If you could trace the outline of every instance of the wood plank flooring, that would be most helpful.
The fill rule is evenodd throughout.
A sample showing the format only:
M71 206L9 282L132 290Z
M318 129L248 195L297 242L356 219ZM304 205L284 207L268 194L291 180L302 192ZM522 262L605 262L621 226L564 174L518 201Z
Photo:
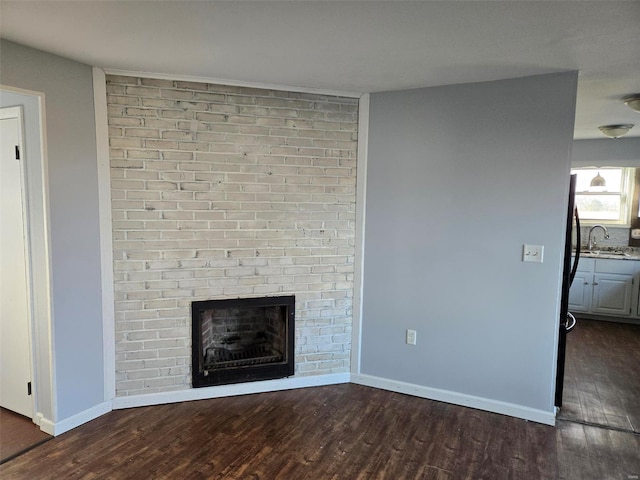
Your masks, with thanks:
M0 408L0 463L6 461L12 457L37 445L52 438L51 436L43 432L28 418L3 408Z
M578 324L567 337L564 396L559 418L583 423L600 425L640 433L640 326L602 321L578 319Z
M568 337L564 403L556 429L499 415L355 385L340 385L115 411L58 437L0 466L0 479L106 478L111 479L307 479L314 480L427 479L448 480L555 479L568 480L639 479L640 469L640 326L583 320ZM3 438L7 438L6 416L3 410L0 422Z
M640 475L640 436L561 421L556 428L499 415L352 384L336 385L114 411L60 436L1 466L1 479L183 479L390 480L417 479L454 480L633 479Z

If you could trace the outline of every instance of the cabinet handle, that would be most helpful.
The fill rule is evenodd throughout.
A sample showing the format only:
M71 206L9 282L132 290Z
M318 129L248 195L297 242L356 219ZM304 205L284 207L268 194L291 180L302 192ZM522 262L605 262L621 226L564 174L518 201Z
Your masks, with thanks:
M599 284L596 282L594 282L593 285L596 286Z
M589 282L584 282L584 285L589 285Z

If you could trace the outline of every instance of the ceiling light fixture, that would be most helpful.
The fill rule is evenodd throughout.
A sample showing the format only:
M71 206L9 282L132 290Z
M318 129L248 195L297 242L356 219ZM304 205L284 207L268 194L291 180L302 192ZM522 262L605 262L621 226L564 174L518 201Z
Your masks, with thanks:
M634 124L620 124L616 125L610 125L600 126L599 128L603 134L609 137L614 138L618 138L627 134L631 128L633 128Z
M638 93L634 94L628 95L622 98L622 101L629 107L637 112L640 112L640 93Z
M590 183L590 187L601 188L607 187L606 186L606 182L604 178L600 175L599 171L598 171L596 176L592 179Z

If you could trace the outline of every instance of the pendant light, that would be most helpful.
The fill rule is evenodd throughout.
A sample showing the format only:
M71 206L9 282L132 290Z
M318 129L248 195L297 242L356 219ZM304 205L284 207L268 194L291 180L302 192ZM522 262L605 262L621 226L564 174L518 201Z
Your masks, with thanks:
M596 176L592 179L589 186L595 190L602 190L606 187L606 183L605 179L601 176L600 175L599 171L598 171Z

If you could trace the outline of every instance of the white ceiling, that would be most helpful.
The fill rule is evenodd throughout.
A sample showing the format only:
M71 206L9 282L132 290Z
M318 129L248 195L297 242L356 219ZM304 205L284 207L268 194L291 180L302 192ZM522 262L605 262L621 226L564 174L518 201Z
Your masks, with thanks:
M640 93L640 1L479 1L270 1L16 1L0 0L0 33L3 38L99 67L251 83L347 92L371 92L500 79L569 70L580 70L575 138L603 138L597 127L605 123L636 123L629 135L640 136L640 115L619 101L625 94Z

